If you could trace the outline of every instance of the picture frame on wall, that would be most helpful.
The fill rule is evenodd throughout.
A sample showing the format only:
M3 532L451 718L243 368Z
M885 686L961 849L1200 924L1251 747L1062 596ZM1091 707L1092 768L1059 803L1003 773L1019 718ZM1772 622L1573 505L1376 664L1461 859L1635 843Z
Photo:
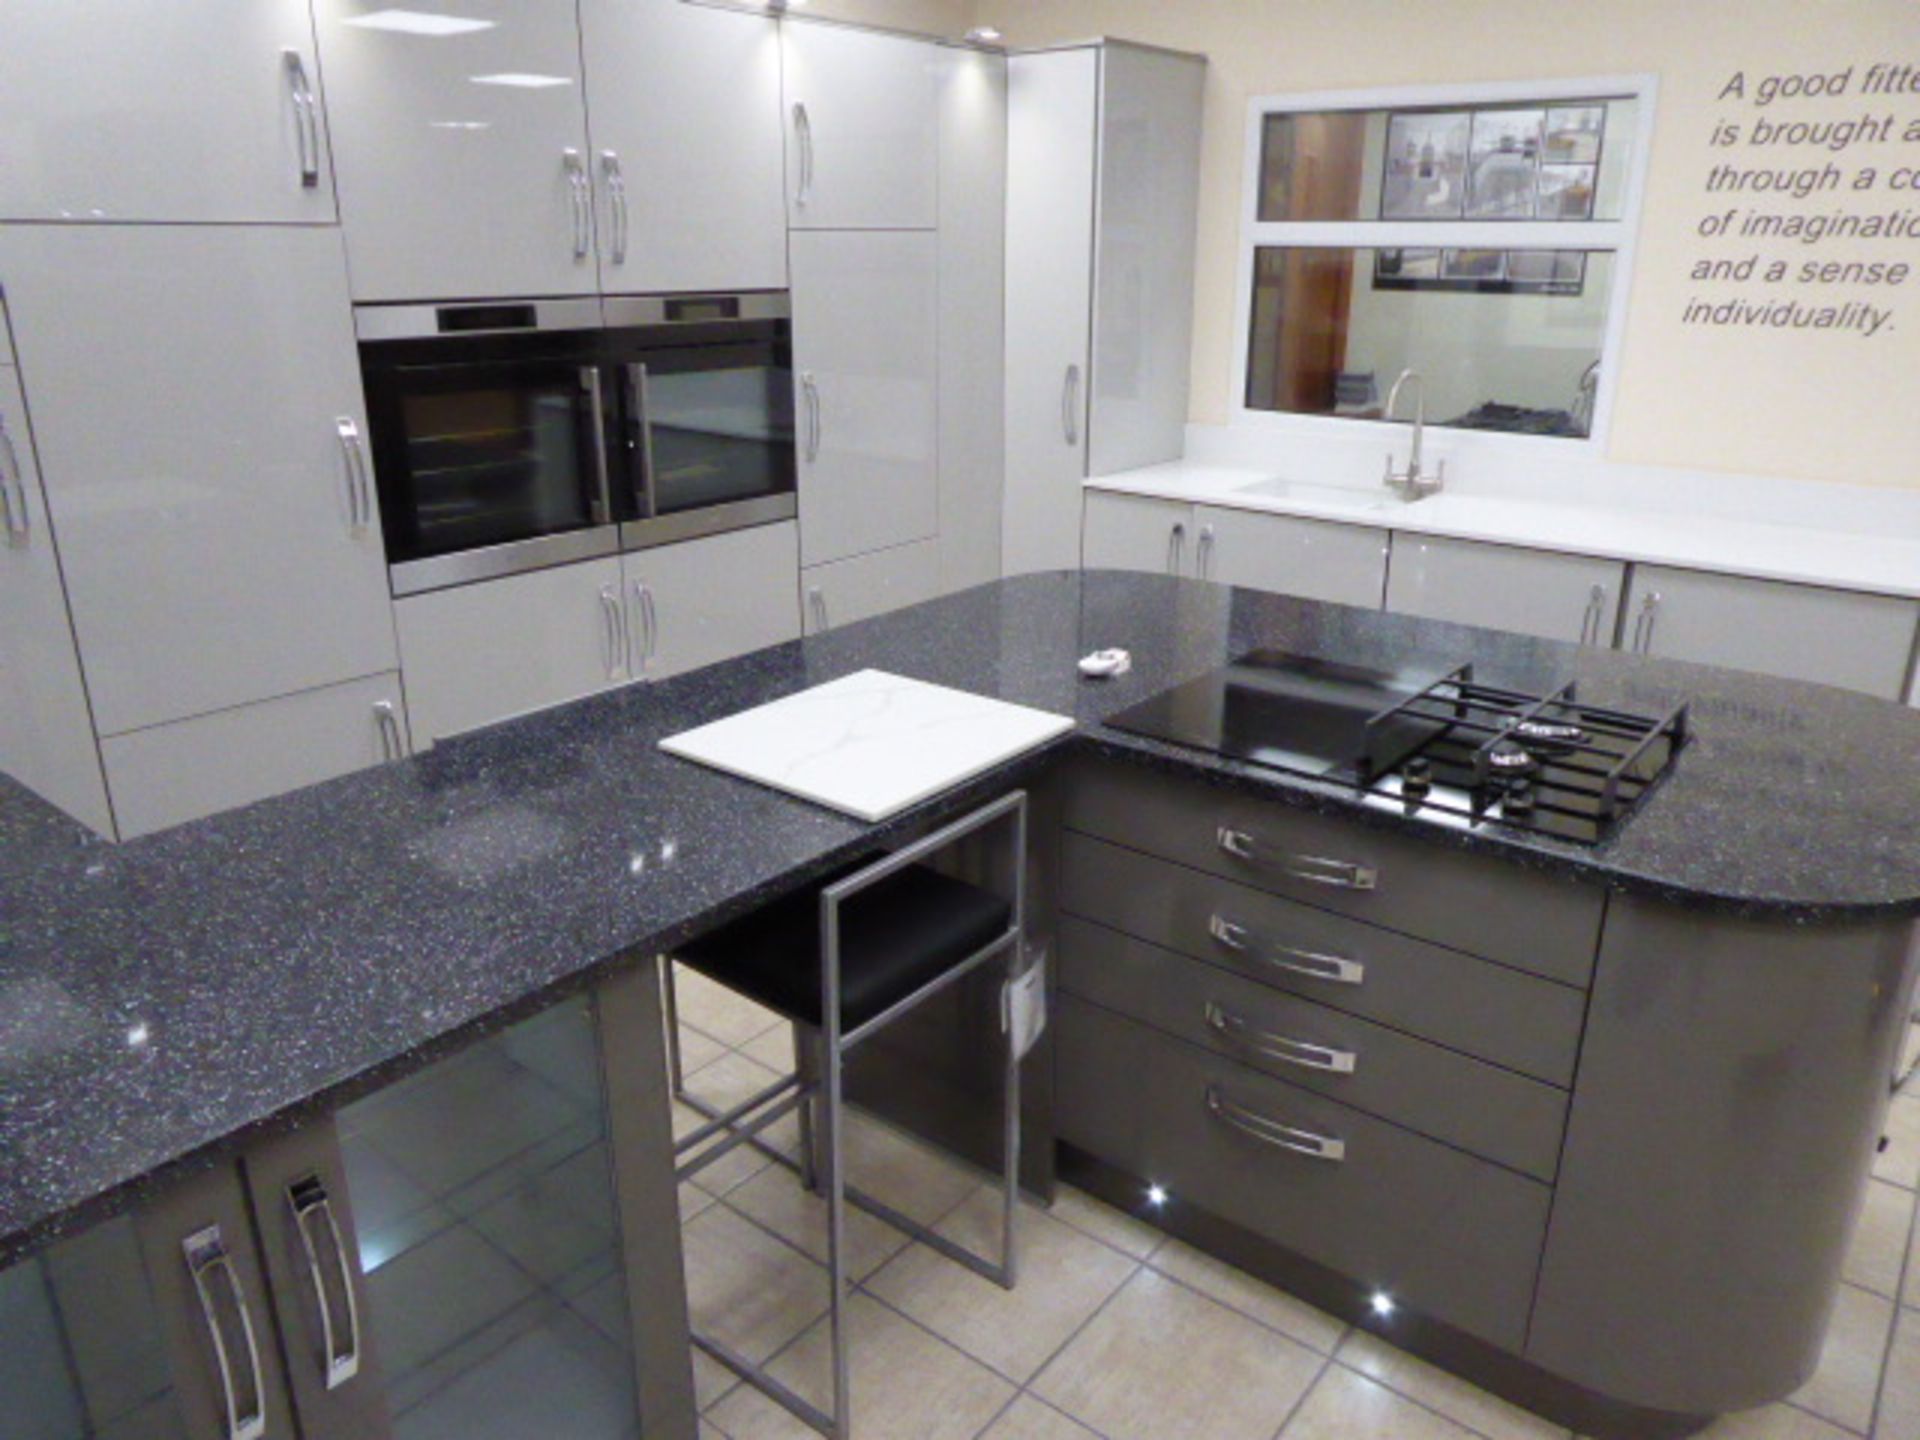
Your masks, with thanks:
M1473 112L1469 153L1468 188L1466 216L1474 219L1534 218L1545 115L1544 109L1492 109Z
M1402 220L1459 219L1465 214L1467 166L1472 125L1472 111L1393 112L1388 119L1385 160L1382 169L1381 218Z

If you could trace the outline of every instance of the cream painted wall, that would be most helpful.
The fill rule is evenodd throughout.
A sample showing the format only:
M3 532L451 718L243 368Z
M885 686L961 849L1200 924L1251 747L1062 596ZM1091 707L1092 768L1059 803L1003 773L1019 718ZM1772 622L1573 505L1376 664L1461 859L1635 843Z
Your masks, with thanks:
M1480 0L971 0L970 23L998 25L1013 48L1104 34L1208 54L1193 359L1192 419L1220 423L1228 418L1246 103L1259 93L1648 72L1660 79L1645 207L1608 455L1616 460L1920 488L1912 378L1920 372L1920 279L1897 291L1833 290L1820 298L1894 304L1897 319L1882 335L1698 328L1679 322L1688 296L1815 299L1801 287L1704 289L1687 278L1695 257L1739 257L1753 247L1699 240L1697 220L1731 202L1703 192L1708 166L1730 154L1753 165L1767 152L1714 150L1707 139L1714 120L1764 114L1715 99L1731 72L1832 71L1877 60L1920 62L1920 4L1907 0L1549 0L1526 6ZM1794 104L1795 118L1842 118L1867 110L1920 118L1920 96L1893 101L1858 97ZM1806 257L1920 259L1920 241L1805 250ZM1920 165L1920 146L1894 143L1840 158ZM1872 209L1894 209L1902 201L1881 191ZM1775 245L1784 258L1800 259L1799 247ZM1919 190L1904 201L1920 210Z

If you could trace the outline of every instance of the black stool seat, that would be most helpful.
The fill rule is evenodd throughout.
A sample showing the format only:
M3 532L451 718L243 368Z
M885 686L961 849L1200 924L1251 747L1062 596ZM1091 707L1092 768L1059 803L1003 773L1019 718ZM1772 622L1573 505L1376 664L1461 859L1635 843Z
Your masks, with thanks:
M840 914L842 1028L851 1031L889 1008L1010 930L1012 911L1008 900L925 867L912 864L844 900ZM868 859L679 947L675 953L682 962L788 1018L816 1027L821 1025L820 891L873 861Z

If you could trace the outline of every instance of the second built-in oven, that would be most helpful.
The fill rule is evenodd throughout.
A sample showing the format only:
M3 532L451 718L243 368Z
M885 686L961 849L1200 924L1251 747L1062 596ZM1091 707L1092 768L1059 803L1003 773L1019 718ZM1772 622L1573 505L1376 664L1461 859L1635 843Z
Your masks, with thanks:
M393 591L405 595L788 518L796 514L793 391L787 296L781 292L360 307L356 312L373 454Z

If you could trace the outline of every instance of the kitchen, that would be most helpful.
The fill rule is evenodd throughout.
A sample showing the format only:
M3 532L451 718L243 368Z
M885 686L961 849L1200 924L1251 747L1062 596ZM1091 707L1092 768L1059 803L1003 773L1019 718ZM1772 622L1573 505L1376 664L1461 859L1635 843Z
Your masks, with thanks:
M7 1393L0 1435L932 1435L1909 1435L1920 1425L1920 1322L1910 1250L1920 1099L1892 1091L1908 1049L1920 859L1911 838L1920 544L1897 385L1917 332L1762 338L1688 324L1695 221L1724 71L1791 68L1784 30L1710 65L1640 5L1533 23L1505 55L1441 37L1477 7L1369 11L1360 48L1315 7L942 3L198 4L88 27L33 3L6 7L0 237L9 595L0 950ZM859 925L786 971L746 964L726 940L810 944L821 912L904 875L945 900L997 906L946 970L862 1017ZM1815 70L1900 51L1902 7L1866 3L1821 41ZM780 989L805 967L845 980L848 1010Z

